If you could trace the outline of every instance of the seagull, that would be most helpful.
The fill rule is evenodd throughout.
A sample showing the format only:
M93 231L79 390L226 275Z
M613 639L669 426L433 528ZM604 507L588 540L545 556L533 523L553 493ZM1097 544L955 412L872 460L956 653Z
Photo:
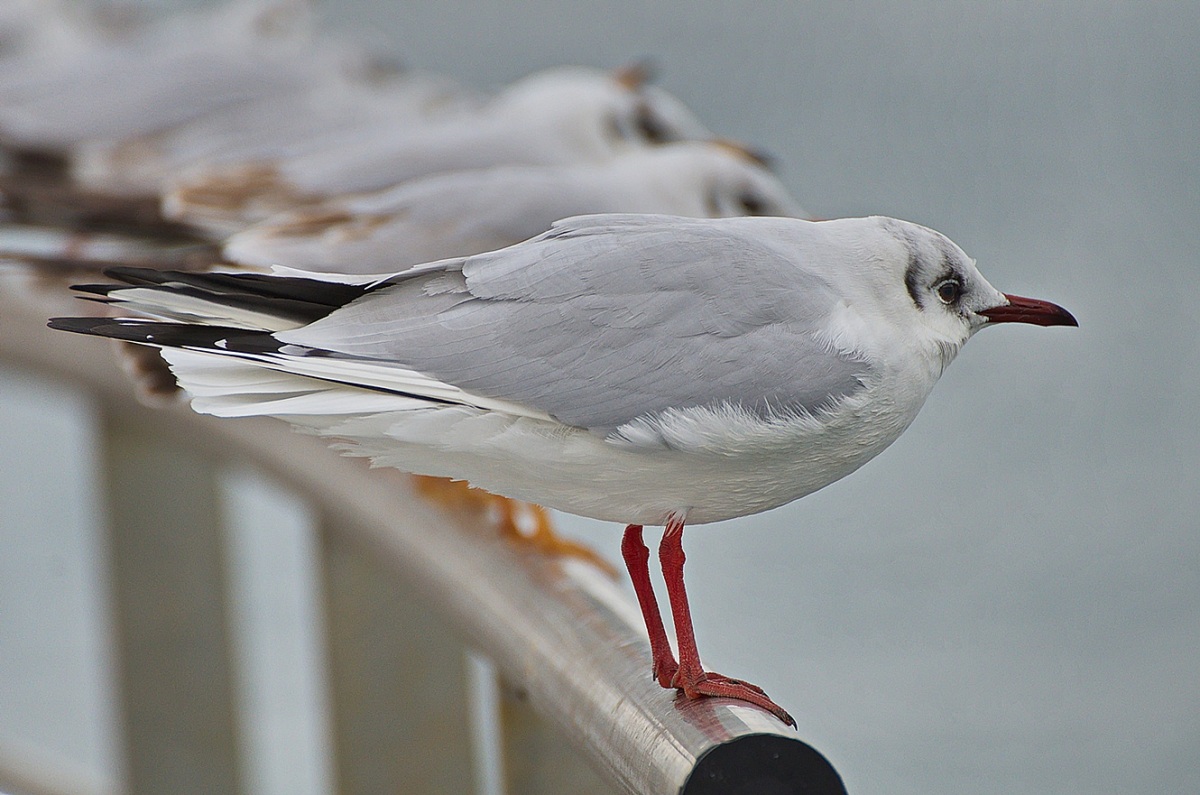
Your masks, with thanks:
M433 175L373 193L333 197L318 204L279 214L235 234L224 244L224 259L239 265L269 269L275 263L291 268L349 273L374 273L405 268L442 258L480 253L517 243L534 236L565 216L606 212L659 213L697 217L760 215L805 217L805 213L755 153L736 143L725 141L675 143L623 153L606 162L550 166L511 165Z
M649 73L634 66L610 71L574 66L559 66L536 72L510 84L468 118L456 115L440 124L424 125L412 130L385 128L359 132L309 155L281 162L281 175L300 191L325 194L377 189L431 173L507 163L551 164L605 160L623 151L681 140L708 140L714 136L676 97L649 83Z
M605 161L623 152L685 140L710 140L715 137L677 98L649 83L646 71L628 66L611 72L567 65L543 70L514 82L473 112L455 113L427 124L401 125L390 122L346 130L338 135L323 136L311 150L243 163L221 162L187 171L170 184L163 204L166 216L174 219L206 216L247 223L262 220L273 213L342 193L378 190L432 174L512 164L547 165Z
M411 472L462 479L493 492L626 526L621 548L648 631L654 679L689 698L728 697L759 706L793 727L793 718L754 684L704 670L699 658L684 583L683 527L741 517L785 505L853 472L893 442L909 426L945 368L975 331L1003 322L1077 326L1071 314L1054 303L1001 293L987 282L961 248L937 231L886 216L813 222L765 217L710 219L618 214L565 218L540 236L507 248L374 277L173 273L124 267L109 271L121 284L79 286L86 295L152 317L52 319L54 328L160 346L199 412L225 417L269 415L328 438L347 452ZM678 658L671 647L649 578L644 525L666 526L658 551L677 639Z

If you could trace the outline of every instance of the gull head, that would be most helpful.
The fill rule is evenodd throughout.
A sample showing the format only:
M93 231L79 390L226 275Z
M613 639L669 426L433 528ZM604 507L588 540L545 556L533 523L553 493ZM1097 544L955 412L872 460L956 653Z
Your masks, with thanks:
M855 252L853 256L833 264L833 271L826 274L852 305L869 307L866 315L877 320L860 335L869 342L858 347L865 349L902 349L924 353L936 373L940 373L975 332L987 326L1005 322L1019 322L1045 326L1078 326L1076 319L1061 306L1045 301L1004 294L991 285L963 250L943 234L919 225L891 218L875 217L823 222L842 243L842 251Z
M580 67L559 67L541 71L517 81L498 95L495 101L497 111L525 129L528 134L541 134L558 162L603 161L628 150L658 146L676 141L712 139L712 135L679 99L644 81L632 81L624 71L610 72Z
M913 224L907 224L910 233L905 239L908 257L904 274L905 289L914 304L930 324L944 326L948 333L967 331L968 335L985 326L1003 322L1020 322L1044 326L1078 326L1076 319L1064 308L1047 301L1001 293L989 284L976 267L975 261L967 256L960 248L941 233Z
M612 177L627 184L642 185L656 197L655 212L668 211L675 214L699 218L716 218L750 216L806 217L805 213L776 176L766 169L751 150L728 141L687 141L631 152L612 161Z

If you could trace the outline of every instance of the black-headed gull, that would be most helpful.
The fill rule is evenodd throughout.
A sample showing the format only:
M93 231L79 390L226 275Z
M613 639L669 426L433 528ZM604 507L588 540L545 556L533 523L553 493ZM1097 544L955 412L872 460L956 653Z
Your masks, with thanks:
M990 285L958 246L934 230L882 216L817 222L781 218L691 219L662 216L600 215L565 219L537 238L495 252L432 263L375 279L340 277L340 284L293 276L195 274L116 269L111 274L128 284L80 288L113 303L160 319L69 318L52 321L53 327L161 346L198 411L223 416L271 415L335 440L341 448L408 471L464 479L491 491L627 526L622 548L650 635L654 677L690 697L727 696L756 704L791 724L791 717L754 685L705 671L699 661L683 584L683 524L714 522L772 509L810 493L856 470L894 441L913 420L945 367L977 330L1000 322L1077 326L1069 312L1052 303L1003 294ZM659 552L678 638L678 662L671 650L650 582L642 525L666 525Z

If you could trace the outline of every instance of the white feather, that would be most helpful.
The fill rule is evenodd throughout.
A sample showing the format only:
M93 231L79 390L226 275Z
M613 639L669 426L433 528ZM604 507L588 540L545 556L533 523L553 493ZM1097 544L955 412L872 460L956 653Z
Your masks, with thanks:
M303 324L290 319L281 318L277 315L229 306L217 300L210 300L194 296L157 289L132 287L117 291L113 302L153 317L169 320L254 330L281 331L297 328Z

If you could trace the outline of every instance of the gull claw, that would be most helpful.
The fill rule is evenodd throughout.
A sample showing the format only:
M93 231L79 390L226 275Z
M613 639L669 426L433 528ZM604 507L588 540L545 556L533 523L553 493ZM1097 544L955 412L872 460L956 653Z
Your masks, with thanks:
M747 702L768 711L784 723L795 728L796 723L789 713L770 699L761 687L745 681L702 669L692 670L679 666L671 680L669 686L678 690L687 698L692 699L706 697L725 697Z
M731 698L758 706L775 716L786 725L796 729L796 722L788 712L770 699L760 687L744 681L719 674L701 671L698 676L691 678L683 678L677 673L672 683L686 698L717 697Z
M652 676L662 688L669 689L679 687L675 684L678 677L679 665L673 658L660 662L656 660L652 668Z

